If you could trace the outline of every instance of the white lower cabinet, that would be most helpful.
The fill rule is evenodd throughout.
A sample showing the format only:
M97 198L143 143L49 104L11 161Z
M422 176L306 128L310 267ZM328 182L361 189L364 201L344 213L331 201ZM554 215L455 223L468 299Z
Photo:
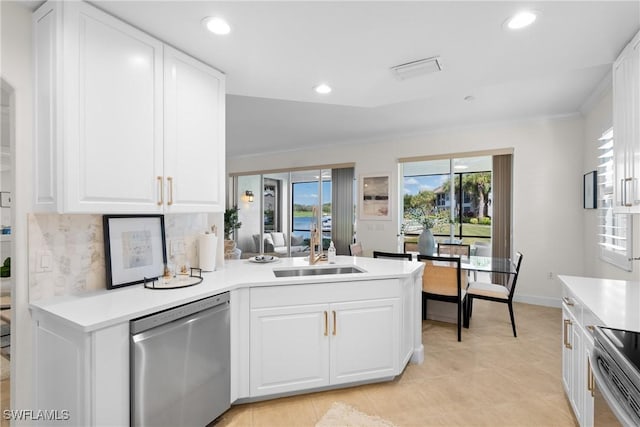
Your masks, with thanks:
M250 325L250 397L256 397L376 379L393 377L401 371L400 359L406 359L402 352L400 340L402 335L400 284L384 280L377 283L372 282L292 286L287 289L253 288L251 296ZM367 284L380 287L379 292L367 290L368 299L362 300L347 295ZM279 303L274 293L287 294L289 301Z
M36 314L34 323L35 367L34 409L49 411L50 424L76 426L120 426L129 425L129 322L86 333L74 328L52 317Z
M338 303L331 305L332 323L330 350L330 373L330 384L339 384L383 377L393 376L398 367L399 325L399 298Z
M329 385L329 339L327 329L329 307L325 304L251 310L251 388L253 396Z
M563 336L562 359L562 374L564 387L577 420L581 427L593 427L593 399L591 387L591 377L589 357L593 343L590 332L582 325L582 308L577 310L571 305L567 305L567 301L573 300L565 298L563 305Z

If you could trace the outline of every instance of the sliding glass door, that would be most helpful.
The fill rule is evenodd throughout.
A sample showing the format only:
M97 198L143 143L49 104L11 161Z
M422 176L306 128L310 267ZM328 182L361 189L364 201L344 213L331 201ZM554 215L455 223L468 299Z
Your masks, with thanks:
M321 232L321 244L316 249L327 250L333 239L339 254L348 254L348 246L353 240L354 218L353 178L354 172L352 166L333 169L314 169L250 175L233 176L234 193L233 204L239 208L239 221L243 224L232 237L242 252L241 257L246 258L260 254L273 254L277 256L307 256L310 249L311 230L315 227Z
M311 231L315 228L319 230L322 237L322 245L324 249L328 248L331 239L332 223L332 189L331 170L311 170L291 172L292 190L292 234L302 237L305 245L310 246Z
M402 210L403 214L402 230L409 241L416 238L422 231L422 225L411 221L409 213L412 209L419 209L436 218L437 222L432 231L438 242L449 242L469 244L489 244L491 240L492 196L491 188L492 172L492 156L479 157L455 158L403 163L401 165L404 193Z

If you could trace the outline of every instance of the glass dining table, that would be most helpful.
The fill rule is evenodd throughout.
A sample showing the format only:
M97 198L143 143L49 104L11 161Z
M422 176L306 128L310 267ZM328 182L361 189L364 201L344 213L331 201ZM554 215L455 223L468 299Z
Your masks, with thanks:
M464 256L461 257L461 269L472 271L493 273L516 274L516 269L514 263L508 258L491 257L481 256L472 256L474 255L468 257Z
M477 256L472 255L470 256L461 256L461 261L460 265L461 269L471 271L491 273L516 274L516 269L514 263L508 258ZM413 260L418 260L419 253L415 252L410 252ZM442 257L458 257L458 255L438 255Z

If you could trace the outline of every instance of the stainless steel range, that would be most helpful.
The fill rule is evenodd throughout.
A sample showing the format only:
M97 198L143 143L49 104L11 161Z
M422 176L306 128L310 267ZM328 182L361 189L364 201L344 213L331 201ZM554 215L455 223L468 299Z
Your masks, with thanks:
M598 420L598 400L601 396L621 425L631 427L640 425L640 333L604 327L596 327L594 331L594 347L591 357L592 372L595 378L597 392L595 398L594 420Z

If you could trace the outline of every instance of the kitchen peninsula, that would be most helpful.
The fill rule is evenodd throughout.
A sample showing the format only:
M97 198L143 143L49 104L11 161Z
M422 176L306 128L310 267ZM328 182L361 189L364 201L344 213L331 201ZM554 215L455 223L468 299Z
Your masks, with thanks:
M408 362L421 363L424 356L421 338L420 302L422 263L339 256L335 264L322 263L311 266L301 258L284 258L272 263L260 264L242 260L227 261L221 270L203 274L205 280L197 286L168 290L145 289L141 284L119 289L35 302L31 304L36 348L34 402L40 408L67 408L75 415L68 423L80 425L126 425L129 421L130 320L145 316L225 292L230 293L231 363L231 403L257 400L302 392L391 379L400 374ZM349 267L354 273L322 274L303 276L276 277L274 270L332 269L336 267ZM59 393L59 384L65 384L65 393Z

